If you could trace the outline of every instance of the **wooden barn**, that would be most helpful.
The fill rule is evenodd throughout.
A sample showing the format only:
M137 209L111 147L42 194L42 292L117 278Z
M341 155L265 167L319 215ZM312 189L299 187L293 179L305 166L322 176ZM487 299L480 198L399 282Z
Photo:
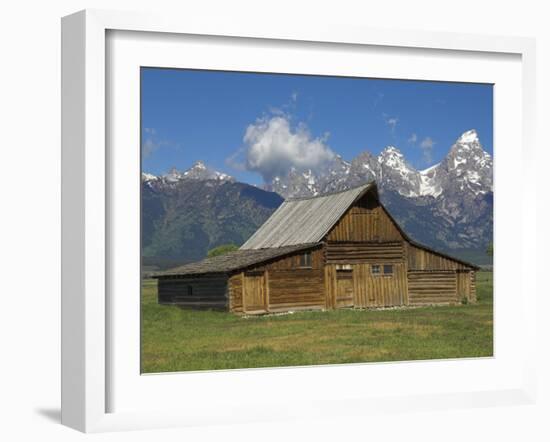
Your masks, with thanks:
M362 308L399 306L444 305L476 301L475 278L476 266L431 249L410 239L379 201L378 191L375 182L345 191L316 197L287 199L239 250L179 267L157 274L159 303L179 305L183 307L226 310L237 313L256 314L307 309Z

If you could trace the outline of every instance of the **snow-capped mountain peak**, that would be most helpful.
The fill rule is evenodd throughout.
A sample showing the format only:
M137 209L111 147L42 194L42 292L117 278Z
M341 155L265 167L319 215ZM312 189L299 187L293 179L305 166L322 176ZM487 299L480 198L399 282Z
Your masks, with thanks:
M423 170L417 170L406 159L404 155L396 146L390 145L384 148L377 157L368 151L363 151L349 163L337 155L325 168L318 170L297 170L293 168L285 175L277 176L270 184L270 188L286 197L297 196L309 196L342 190L376 180L380 189L394 191L408 198L428 197L439 199L455 192L468 192L474 196L492 191L492 156L483 150L477 131L473 129L465 132L458 138L442 161Z
M461 135L457 141L458 144L467 144L475 142L479 143L479 138L476 130L475 129L471 129L471 130L465 132Z
M406 161L404 156L399 149L394 146L387 146L378 157L379 169L378 178L380 185L392 188L402 195L409 197L415 197L420 195L421 180L419 172Z
M188 169L179 176L182 178L187 179L210 180L228 181L232 181L235 179L227 174L226 174L213 169L207 166L204 162L199 160L200 161L195 162L192 167Z
M193 170L207 170L207 168L203 161L199 160L197 161L196 161L192 167L185 172L185 174L186 174Z
M438 168L439 180L442 186L447 189L447 193L468 191L474 195L483 194L492 191L493 181L492 175L493 167L492 157L484 150L479 140L478 133L474 130L469 130L460 136L451 148L447 157L443 160Z
M381 163L385 162L389 165L395 164L397 162L403 161L404 157L400 150L394 146L390 145L384 148L378 157L378 162Z
M171 183L175 183L182 179L183 179L183 174L178 170L174 167L172 167L167 174L163 175L162 177L166 182Z
M231 176L208 167L203 161L197 161L193 166L183 172L179 171L177 168L173 167L165 174L161 176L157 176L147 173L142 173L142 181L150 183L155 183L161 185L174 185L184 180L215 180L221 182L230 181L232 182L236 180Z

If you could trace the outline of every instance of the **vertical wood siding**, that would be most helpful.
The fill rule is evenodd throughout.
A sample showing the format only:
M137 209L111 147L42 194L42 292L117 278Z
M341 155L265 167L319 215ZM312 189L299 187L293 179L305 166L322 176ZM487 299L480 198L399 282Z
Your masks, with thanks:
M243 279L243 275L241 271L240 273L231 276L228 281L229 305L229 310L235 312L239 312L239 313L243 311L242 296L242 291L243 287L242 283Z
M465 265L455 261L438 255L434 253L420 248L410 244L406 244L406 252L408 260L408 266L409 270L453 270L470 269L466 266Z
M269 271L269 310L274 311L291 310L311 308L325 308L324 279L323 271L320 269L297 269L293 270Z
M372 264L363 263L349 265L352 271L353 291L353 306L357 308L376 307L382 307L406 305L407 301L407 281L405 263L393 263L393 274L389 275L376 275L372 274ZM327 264L325 271L325 289L328 295L328 304L334 308L338 307L337 297L338 289L338 264ZM381 266L385 262L380 262Z
M329 241L399 241L403 239L400 232L382 207L377 202L368 201L363 198L359 203L351 207L328 234L326 238Z
M353 269L340 270L336 269L336 292L335 296L336 300L336 308L354 307L354 294L354 284Z
M456 274L457 280L457 301L461 302L464 299L469 302L471 299L471 279L470 272L459 272Z
M245 272L243 280L243 303L245 312L256 313L267 312L266 295L266 281L265 272L261 271L259 272Z

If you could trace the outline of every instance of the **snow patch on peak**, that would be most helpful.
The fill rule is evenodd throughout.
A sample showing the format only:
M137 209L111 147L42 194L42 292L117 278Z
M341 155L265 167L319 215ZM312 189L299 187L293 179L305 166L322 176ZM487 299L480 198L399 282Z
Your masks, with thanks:
M169 183L175 183L179 181L182 177L182 174L174 167L172 167L169 171L163 178Z
M437 198L443 191L442 187L438 182L438 167L441 163L438 163L426 169L419 171L420 178L419 195L422 196L431 196Z
M307 181L308 185L312 185L315 184L315 178L311 170L308 169L307 171L302 174L303 176Z
M428 174L438 167L440 164L441 163L436 163L436 164L429 167L423 170L421 170L418 172L422 175L424 175Z
M176 183L182 180L192 179L193 180L207 180L230 181L234 181L234 178L229 175L210 168L201 161L197 161L193 166L182 173L175 168L172 168L163 178L166 183Z
M148 181L156 180L158 177L154 175L149 173L144 172L143 171L142 176L143 181L147 182Z
M194 171L206 171L207 169L206 165L202 161L198 160L200 161L195 162L192 167L187 170L182 174L185 176L186 176L193 172Z
M435 174L431 177L426 174L421 173L420 177L419 196L431 196L437 198L443 191L440 185L436 184L435 179Z
M404 168L408 169L408 167L405 167L405 163L403 154L394 146L387 146L380 154L378 157L378 163L386 165L393 168L403 169Z
M475 142L479 142L477 131L474 129L468 131L463 133L459 139L457 141L458 143L463 144Z
M383 150L380 155L381 156L395 155L401 157L403 157L403 155L400 150L396 147L392 145L387 145Z

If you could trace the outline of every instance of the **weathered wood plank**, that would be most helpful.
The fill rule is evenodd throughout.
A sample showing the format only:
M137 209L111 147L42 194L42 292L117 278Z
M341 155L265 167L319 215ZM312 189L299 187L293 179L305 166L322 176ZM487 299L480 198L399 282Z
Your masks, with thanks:
M419 271L408 271L408 287L409 305L415 305L438 304L450 304L459 302L457 287L459 274L454 271L442 271L438 272L430 271L425 272Z
M210 277L181 279L175 278L163 278L158 280L158 301L162 304L175 304L184 307L202 308L206 309L213 308L220 308L227 309L229 305L228 292L228 281L226 276L212 276Z
M411 244L407 244L407 257L409 270L457 270L461 269L468 270L470 268L463 264L428 251L415 246Z
M327 240L332 241L398 241L403 239L401 234L379 203L372 195L367 193L355 206L351 207L332 229L327 236Z

